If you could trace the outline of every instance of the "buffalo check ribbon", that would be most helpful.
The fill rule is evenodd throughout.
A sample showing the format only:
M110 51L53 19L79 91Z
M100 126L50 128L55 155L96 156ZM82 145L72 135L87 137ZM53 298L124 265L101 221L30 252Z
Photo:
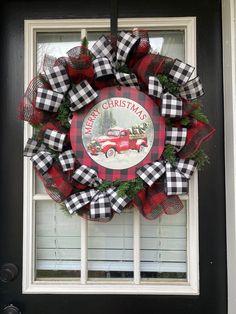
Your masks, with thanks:
M187 128L168 127L166 129L166 137L165 144L170 144L176 147L176 151L180 151L184 146L186 142L187 136Z
M127 196L120 197L117 192L116 188L110 188L103 192L97 190L92 188L88 190L83 191L73 194L66 199L65 204L69 212L69 213L73 214L74 212L79 210L85 206L90 203L90 219L101 219L109 217L112 215L112 211L119 213L125 208L130 201L130 198Z
M66 172L74 169L75 160L75 156L73 151L72 150L68 150L60 154L58 158L61 166L64 172Z
M119 84L123 86L132 86L139 87L138 81L134 73L129 73L117 72L116 68L125 65L128 59L130 54L140 41L140 37L130 33L123 31L119 33L116 44L116 52L111 42L106 36L101 36L94 44L91 49L91 51L95 57L93 63L95 74L95 79L99 79L114 76Z
M80 183L84 185L87 185L91 187L97 187L102 181L98 176L97 172L93 169L85 165L82 165L78 167L72 177L75 180Z
M204 92L199 76L198 76L191 80L189 80L195 68L179 60L180 59L175 59L173 65L168 74L171 81L179 85L179 93L178 97L166 92L158 78L154 76L149 76L148 89L148 94L154 97L161 99L161 115L166 117L173 118L181 118L183 114L183 103L181 99L192 100L202 96Z
M61 133L55 130L47 129L46 128L44 135L44 140L43 138L44 143L48 145L48 147L52 149L53 150L61 152L63 149L64 143L66 138L66 134L65 133Z
M40 174L43 175L50 169L53 163L53 157L51 153L46 151L41 151L31 157L31 162L32 160L33 165L37 171L39 171Z
M25 146L24 151L24 156L27 157L31 157L41 151L45 151L46 149L46 145L43 143L37 141L31 138L29 138Z
M70 101L70 109L71 111L75 111L80 109L86 105L92 102L98 95L89 83L85 80L84 79L81 83L75 86L72 86L72 88L69 92L68 94Z
M165 173L165 191L167 195L175 195L184 194L188 192L188 181L193 173L196 167L196 161L189 159L179 159L179 161L173 166L168 162L161 161L157 161L153 163L150 163L138 169L137 174L144 182L151 186Z

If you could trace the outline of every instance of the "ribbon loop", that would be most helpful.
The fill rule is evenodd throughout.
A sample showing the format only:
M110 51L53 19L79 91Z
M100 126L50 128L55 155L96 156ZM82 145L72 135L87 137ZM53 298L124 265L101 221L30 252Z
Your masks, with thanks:
M53 112L57 112L59 107L60 106L63 99L63 95L54 91L49 90L44 88L38 88L37 91L36 104L36 108L46 111Z
M69 89L70 85L70 80L66 71L65 67L62 65L57 65L59 66L55 66L46 70L45 73L53 90L54 91L64 94Z
M133 35L133 34L127 32L121 31L118 37L117 44L117 53L116 58L117 56L117 62L122 65L126 63L128 56L132 49L140 40L140 38Z
M74 168L75 160L75 156L72 150L67 150L59 155L59 161L64 172L75 169Z
M177 162L176 167L188 180L192 176L196 167L196 162L194 160L188 159L189 160L183 159L179 159L178 164Z
M98 192L92 200L90 204L90 217L93 219L101 219L106 218L111 216L111 206L109 198L105 192Z
M188 81L192 74L195 68L190 65L185 63L178 59L175 59L174 63L169 73L170 80L180 85L185 85Z
M63 149L64 143L66 136L66 134L58 132L59 131L48 129L47 128L44 134L44 140L43 140L45 144L46 144L52 149L56 151L62 151Z
M80 109L86 105L92 102L98 95L94 90L90 84L85 80L79 84L77 85L72 87L68 94L70 98L70 109L71 111L75 111Z
M112 47L111 43L108 39L108 38L103 35L97 40L91 48L91 51L96 58L103 57L107 58L111 63L113 66L115 63L115 53Z
M192 80L188 82L183 86L181 86L180 91L180 96L185 99L189 99L193 100L204 95L204 91L200 80L199 75Z
M40 152L39 152L33 156L32 156L31 160L34 166L39 172L42 175L46 173L52 165L53 163L53 159L52 154L46 151L42 151Z
M118 72L115 75L117 80L121 86L125 86L130 87L134 86L135 87L138 89L139 89L139 85L138 80L135 74L133 73L129 73L131 74Z
M29 138L24 149L24 156L29 157L31 157L41 151L45 151L47 146L42 143L40 143L33 139Z
M163 92L163 88L162 85L158 79L159 78L157 78L153 76L149 76L148 89L148 94L153 96L157 98L161 98Z
M156 161L156 162L151 163L147 164L142 167L138 169L137 173L140 178L150 186L152 186L155 181L165 173L165 167L163 163L163 162Z
M188 179L179 172L177 168L173 167L170 163L166 163L166 187L165 187L167 195L175 195L184 194L188 192Z
M168 144L175 146L177 151L180 151L181 149L185 144L187 136L187 128L182 128L170 127L166 129L166 139L165 143Z
M169 93L165 93L162 97L162 101L161 114L162 116L172 118L181 118L183 113L182 110L182 101L173 95Z
M116 212L118 213L122 213L121 212L131 200L127 195L123 196L124 197L119 196L117 190L114 188L111 188L107 189L107 194L110 201L111 208Z
M95 79L97 79L104 78L104 77L108 78L114 75L112 66L109 60L105 57L100 57L96 59L93 62L94 69L95 73Z
M97 193L98 192L94 189L89 189L89 190L78 192L71 195L65 200L65 204L70 214L72 214L76 211L80 209L89 203L90 203L93 198Z
M98 178L98 175L96 171L95 170L84 165L81 165L81 166L77 168L73 176L72 175L73 179L81 183L82 184L94 187L98 185L101 181L102 180Z

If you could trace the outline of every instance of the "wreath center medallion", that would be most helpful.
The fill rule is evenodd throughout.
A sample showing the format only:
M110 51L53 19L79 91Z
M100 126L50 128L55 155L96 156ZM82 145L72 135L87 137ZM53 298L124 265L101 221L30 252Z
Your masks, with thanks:
M141 166L158 159L161 155L163 151L165 142L165 121L159 114L158 108L151 98L135 88L121 87L123 88L110 87L112 88L105 88L98 92L98 96L94 102L84 108L73 116L70 133L72 148L75 154L82 164L94 168L102 179L109 180L119 179L124 180L129 180L135 178L137 169Z

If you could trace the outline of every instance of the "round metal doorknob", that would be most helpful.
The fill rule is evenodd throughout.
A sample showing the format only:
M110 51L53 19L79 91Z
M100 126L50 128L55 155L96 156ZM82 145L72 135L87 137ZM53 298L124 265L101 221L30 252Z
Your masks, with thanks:
M0 268L0 281L5 283L13 280L17 277L18 273L18 269L16 265L11 263L9 263L2 265Z
M3 310L2 313L3 314L21 314L20 310L15 306L11 304L11 305L6 306Z

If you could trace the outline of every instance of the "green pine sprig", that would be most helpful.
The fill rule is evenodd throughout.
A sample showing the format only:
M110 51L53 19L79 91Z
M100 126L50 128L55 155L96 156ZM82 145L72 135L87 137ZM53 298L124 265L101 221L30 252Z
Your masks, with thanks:
M161 74L157 75L157 77L161 84L163 88L163 89L176 96L178 96L180 91L180 89L179 85L173 82L171 82L166 74Z
M58 110L58 114L57 119L58 120L61 122L61 125L67 128L70 128L69 119L69 117L71 113L69 105L70 104L69 100L65 98L63 102L61 104Z
M197 120L203 122L207 124L209 123L209 121L207 117L201 110L201 108L197 108L199 109L194 109L196 110L192 111L190 115Z
M177 162L177 158L175 148L173 145L169 144L168 143L165 147L163 154L163 158L167 161L172 165L175 166L176 162Z
M195 160L197 164L197 168L199 171L204 170L202 169L206 166L205 165L210 163L210 160L208 155L201 149L200 149L194 153L190 156L190 160L191 159Z

